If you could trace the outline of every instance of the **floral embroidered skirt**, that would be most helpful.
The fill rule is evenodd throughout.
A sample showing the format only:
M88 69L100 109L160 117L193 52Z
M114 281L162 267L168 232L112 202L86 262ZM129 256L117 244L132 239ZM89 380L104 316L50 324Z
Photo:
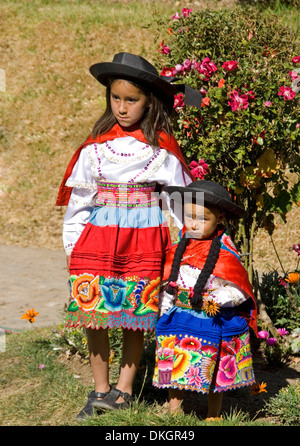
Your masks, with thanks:
M83 327L96 329L118 327L145 330L153 330L157 319L158 303L158 297L165 253L171 243L168 226L159 206L154 202L147 201L147 196L142 200L135 197L141 197L139 185L133 185L134 200L126 201L129 206L122 206L118 203L111 206L106 203L99 203L99 193L97 199L97 205L91 215L90 221L86 226L74 248L71 255L70 274L70 299L67 311L67 327ZM149 190L148 185L142 185L143 190Z
M210 317L200 310L185 309L174 306L158 320L156 327L156 333L157 341L155 369L153 379L153 385L160 388L174 388L194 391L206 394L210 391L219 392L251 385L255 382L250 349L248 325L244 319L233 309L222 309L217 317Z

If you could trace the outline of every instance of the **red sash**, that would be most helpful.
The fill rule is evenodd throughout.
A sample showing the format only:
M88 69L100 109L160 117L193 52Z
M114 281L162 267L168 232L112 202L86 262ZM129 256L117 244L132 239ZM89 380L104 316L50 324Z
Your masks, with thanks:
M93 143L101 143L123 137L131 136L142 142L147 143L147 141L141 129L137 129L132 131L126 131L119 126L119 124L115 124L110 131L102 135L98 136L94 139L90 134L87 139L77 150L74 154L67 168L62 182L60 186L56 203L57 206L62 206L68 204L72 189L71 187L66 186L66 182L70 175L79 157L81 150L86 146ZM191 178L191 182L193 178L186 164L180 148L173 135L168 136L165 132L159 132L159 146L169 151L178 158L186 172Z

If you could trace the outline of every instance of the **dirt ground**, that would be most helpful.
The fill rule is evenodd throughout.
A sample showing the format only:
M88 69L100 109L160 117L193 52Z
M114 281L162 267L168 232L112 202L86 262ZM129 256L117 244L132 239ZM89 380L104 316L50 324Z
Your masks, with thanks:
M65 254L63 250L55 250L5 245L0 245L0 260L1 264L0 273L0 278L4 292L0 301L0 328L9 331L27 330L29 327L29 321L21 319L22 314L28 310L34 308L39 314L35 322L35 327L43 327L55 325L61 322L64 306L68 299L68 276L66 266Z

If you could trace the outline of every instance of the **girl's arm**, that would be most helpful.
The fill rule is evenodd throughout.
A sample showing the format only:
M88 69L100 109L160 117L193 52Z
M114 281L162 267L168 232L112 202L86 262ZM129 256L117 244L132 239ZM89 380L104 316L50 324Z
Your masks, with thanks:
M225 281L226 280L216 278L214 283L212 285L213 289L216 285L216 289L210 293L209 297L214 299L217 304L221 307L234 307L239 305L246 301L250 297L236 285L231 282Z
M70 255L85 226L89 220L91 212L94 208L93 199L97 192L97 184L92 172L90 162L85 149L83 149L77 162L74 167L72 172L66 184L72 188L71 196L65 213L63 225L63 243L67 255Z
M94 207L93 204L93 200L95 193L88 190L81 189L77 188L73 188L69 203L64 217L63 228L63 242L65 250L67 255L71 254L72 251L84 228L90 218L90 215Z

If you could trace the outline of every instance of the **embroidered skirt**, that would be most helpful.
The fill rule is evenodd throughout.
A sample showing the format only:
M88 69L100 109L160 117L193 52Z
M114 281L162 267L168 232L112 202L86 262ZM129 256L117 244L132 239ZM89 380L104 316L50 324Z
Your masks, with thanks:
M156 327L156 333L157 341L155 370L153 380L153 385L160 388L174 388L194 391L206 394L210 391L219 392L234 389L253 384L255 381L252 364L252 358L250 350L248 325L235 309L222 309L217 317L209 317L202 310L185 309L174 306L158 320Z
M67 322L68 327L104 328L121 327L136 330L153 330L157 319L158 297L165 253L171 243L168 226L154 195L155 183L135 184L124 184L99 182L95 206L90 219L74 248L71 255L70 274L70 297Z

